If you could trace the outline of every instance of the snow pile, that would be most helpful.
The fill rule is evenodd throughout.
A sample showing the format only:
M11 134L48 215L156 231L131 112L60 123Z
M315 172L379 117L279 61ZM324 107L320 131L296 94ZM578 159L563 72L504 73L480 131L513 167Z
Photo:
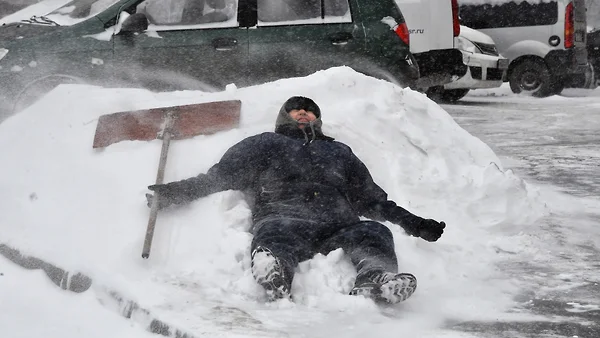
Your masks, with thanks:
M288 79L240 90L232 86L220 93L194 92L153 93L135 89L109 89L77 85L60 86L32 107L0 124L0 162L4 164L0 184L0 242L71 271L80 271L93 278L93 288L81 295L69 294L64 297L85 297L91 317L98 311L109 311L107 290L114 290L164 322L195 335L229 332L228 336L289 335L357 337L390 330L422 336L445 323L458 319L497 319L511 303L516 288L505 281L494 266L503 238L531 225L545 211L534 190L509 171L504 171L499 160L489 147L459 127L445 111L422 94L339 67L319 72L305 78ZM91 149L97 120L103 114L137 109L233 99L242 100L242 119L239 129L172 142L166 173L166 182L204 173L229 147L245 137L273 129L279 106L293 94L312 97L322 108L325 133L351 146L371 171L375 181L386 190L392 200L421 216L446 221L447 231L437 244L406 236L399 226L386 223L393 230L401 270L416 274L420 288L409 301L382 312L369 300L346 295L354 279L354 270L340 250L300 264L293 288L296 303L263 304L264 294L253 280L249 269L250 211L240 192L229 191L215 194L186 206L164 212L159 216L150 260L144 261L140 256L149 211L143 197L156 175L161 141L126 141L98 150ZM9 262L0 257L0 299L11 293L10 303L0 302L0 312L7 313L29 299L17 296L30 292L19 287L21 278L42 278L39 273L25 273L3 268ZM8 320L0 326L18 335L26 324ZM38 288L38 282L23 284L25 288ZM94 297L108 305L100 309ZM145 326L146 317L136 323ZM116 325L113 330L129 331Z
M531 4L546 3L551 2L555 2L558 0L458 0L459 5L478 5L482 4L499 5L504 4L509 2L513 2L517 4L524 2L527 2Z

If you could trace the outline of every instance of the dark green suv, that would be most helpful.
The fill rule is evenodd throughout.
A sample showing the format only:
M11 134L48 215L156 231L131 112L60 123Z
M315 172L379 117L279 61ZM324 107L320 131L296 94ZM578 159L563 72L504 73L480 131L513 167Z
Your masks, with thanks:
M402 15L393 0L96 0L76 0L16 23L3 24L0 28L0 101L5 111L28 105L40 94L61 83L82 82L108 86L139 86L156 90L189 89L218 90L231 83L241 87L288 77L303 76L328 67L345 65L365 74L388 80L403 86L411 86L418 77L418 67L409 51L409 34Z

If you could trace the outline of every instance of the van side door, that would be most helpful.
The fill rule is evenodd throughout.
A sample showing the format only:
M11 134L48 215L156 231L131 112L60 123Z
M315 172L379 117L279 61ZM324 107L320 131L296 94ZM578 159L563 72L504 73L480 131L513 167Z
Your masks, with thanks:
M248 30L249 37L250 77L254 83L292 77L305 76L320 70L336 66L346 65L351 67L360 63L365 50L365 37L363 27L353 21L352 9L348 0L257 0L257 5L251 15L256 27Z
M413 53L420 53L435 50L449 49L454 48L454 42L452 4L451 0L395 0L396 4L401 10L409 29L410 37L410 51Z
M244 86L247 81L248 42L247 29L238 24L238 0L147 0L139 3L131 12L144 14L149 22L147 30L140 34L132 34L121 32L114 36L114 48L115 70L128 81L146 86L152 89L168 90L177 89L199 89L208 90L224 88L227 84L234 83L239 86Z
M460 8L461 24L480 31L492 37L502 55L512 60L516 57L510 52L514 45L523 41L528 41L523 45L534 49L537 45L546 47L541 49L555 48L562 45L564 25L560 22L558 1L546 1L537 3L508 1L495 4L461 4ZM554 32L552 27L558 24L560 32ZM540 52L539 56L543 57L545 53Z

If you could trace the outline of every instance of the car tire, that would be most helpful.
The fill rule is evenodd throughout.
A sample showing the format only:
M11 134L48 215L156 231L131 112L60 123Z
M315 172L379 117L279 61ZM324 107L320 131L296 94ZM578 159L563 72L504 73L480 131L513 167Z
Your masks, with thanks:
M508 78L511 90L516 94L523 93L529 94L535 97L544 97L559 93L562 89L562 86L552 77L548 68L542 60L536 60L531 59L522 61L511 70Z
M54 74L42 77L30 82L26 85L23 88L17 95L12 107L12 114L16 113L30 106L60 84L67 84L84 83L81 79L73 76L62 74Z
M454 89L445 89L441 86L434 86L436 87L431 87L426 90L427 96L434 101L440 103L450 103L458 101L462 98L468 93L470 89L466 88Z
M550 90L549 95L558 95L563 91L565 87L564 83L557 79L553 79L552 81Z
M441 95L441 101L444 102L455 102L459 100L465 96L471 90L467 88L462 88L458 89L444 90Z

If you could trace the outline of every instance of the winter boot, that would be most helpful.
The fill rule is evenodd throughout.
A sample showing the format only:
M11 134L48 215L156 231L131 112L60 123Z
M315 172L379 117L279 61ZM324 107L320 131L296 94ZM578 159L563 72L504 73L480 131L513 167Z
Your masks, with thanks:
M405 273L395 274L390 272L376 271L372 271L358 275L354 287L349 294L353 295L360 295L371 298L379 302L384 302L394 304L408 299L416 290L417 284L415 276L409 273Z
M266 290L269 300L272 301L284 298L290 298L290 294L291 286L286 282L283 267L279 259L268 249L264 247L259 246L251 253L251 267L252 273L256 281Z

